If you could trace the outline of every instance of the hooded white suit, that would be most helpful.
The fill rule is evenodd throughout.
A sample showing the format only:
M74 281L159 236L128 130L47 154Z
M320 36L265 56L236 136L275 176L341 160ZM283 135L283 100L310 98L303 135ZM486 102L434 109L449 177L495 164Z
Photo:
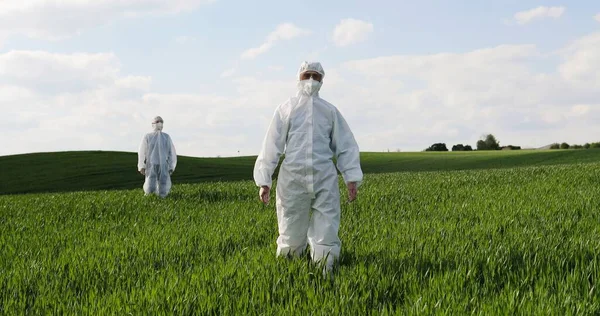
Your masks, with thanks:
M177 157L174 145L169 135L162 132L162 123L159 124L153 123L154 128L154 132L145 135L140 145L138 155L138 171L145 169L145 182L143 188L146 195L155 193L161 197L166 197L170 191L172 185L170 175L175 170L177 163ZM155 120L160 119L158 116Z
M338 168L346 183L355 182L359 185L363 177L360 165L359 148L348 125L336 107L319 97L318 92L321 84L310 79L298 81L299 93L277 107L254 168L254 178L257 185L271 187L273 174L281 156L285 151L285 157L279 172L276 193L277 214L279 231L277 255L301 255L309 242L312 259L317 262L327 257L327 265L331 266L340 253L341 243L338 234L340 219L340 195L337 170L332 159L336 158ZM303 62L299 71L299 77L305 71L316 71L324 77L324 72L320 64Z

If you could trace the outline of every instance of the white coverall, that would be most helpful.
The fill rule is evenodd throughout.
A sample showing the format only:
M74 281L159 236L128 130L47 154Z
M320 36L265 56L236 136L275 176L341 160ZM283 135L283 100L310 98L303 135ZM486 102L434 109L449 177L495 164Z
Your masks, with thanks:
M304 80L299 82L299 93L276 108L254 168L255 185L272 187L272 176L281 156L285 152L285 157L279 172L276 193L276 203L279 232L277 256L291 255L300 256L309 242L313 261L318 262L325 258L328 267L340 256L341 242L338 236L340 220L340 193L338 183L338 174L332 159L337 158L337 166L346 183L355 182L359 185L363 177L360 165L359 148L348 125L336 107L319 97L318 90L311 95L302 89ZM298 76L309 70L325 75L320 63L304 62L299 71Z
M156 126L154 132L146 134L143 139L139 148L138 157L138 172L145 168L145 181L143 188L146 195L154 193L163 198L167 196L170 191L172 183L170 175L175 169L177 162L177 157L174 145L169 135L161 131L162 127L159 130Z

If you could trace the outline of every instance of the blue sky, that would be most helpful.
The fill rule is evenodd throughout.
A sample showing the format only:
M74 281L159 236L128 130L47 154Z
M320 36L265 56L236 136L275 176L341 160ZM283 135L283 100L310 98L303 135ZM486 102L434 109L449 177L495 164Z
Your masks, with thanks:
M180 154L195 156L256 155L273 109L295 91L295 72L302 60L320 60L327 72L321 95L340 109L349 122L363 151L419 151L435 142L474 144L483 133L494 133L502 143L534 148L561 141L580 143L598 141L600 112L600 75L600 28L600 1L306 1L295 3L280 1L134 0L74 1L29 0L0 2L0 107L5 114L0 121L0 132L8 138L0 156L28 152L90 149L136 151L142 135L149 130L152 117L162 115L165 120L165 131L171 134Z

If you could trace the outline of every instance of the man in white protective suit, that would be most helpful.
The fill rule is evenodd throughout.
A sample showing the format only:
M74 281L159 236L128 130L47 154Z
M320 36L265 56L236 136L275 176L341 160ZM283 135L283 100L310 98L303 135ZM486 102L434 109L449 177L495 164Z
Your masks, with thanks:
M169 194L172 185L170 176L174 172L177 162L177 157L174 145L169 135L162 132L164 120L158 115L152 122L153 132L146 134L143 139L140 145L138 155L138 169L141 174L145 176L145 182L143 188L146 196L154 193L163 198Z
M260 187L259 196L263 204L269 202L273 174L279 162L280 156L285 152L285 157L280 168L276 191L276 201L279 235L277 242L277 256L301 256L309 242L312 260L324 264L325 272L331 272L334 264L340 254L341 242L338 236L341 209L337 170L332 159L336 158L337 166L348 188L349 201L355 200L363 175L360 165L359 148L348 125L336 107L319 97L319 93L325 74L321 64L317 62L303 62L298 73L298 94L278 106L272 119L254 168L254 177L256 184Z

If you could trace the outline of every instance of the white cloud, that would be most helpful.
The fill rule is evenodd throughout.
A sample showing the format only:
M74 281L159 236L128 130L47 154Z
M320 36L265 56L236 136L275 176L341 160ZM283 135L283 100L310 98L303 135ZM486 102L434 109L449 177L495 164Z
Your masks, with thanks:
M600 32L583 38L568 46L563 54L564 60L548 73L541 73L535 70L536 64L544 56L532 45L501 46L464 53L448 53L414 56L401 55L346 62L340 70L341 77L354 78L358 76L364 78L360 85L341 81L339 91L335 91L336 104L349 106L350 120L360 144L368 144L370 150L389 147L415 150L436 142L474 144L482 132L493 132L505 144L522 145L526 147L539 147L557 141L580 143L593 140L588 137L600 132L600 128L594 121L600 114L600 106L597 102L597 92L600 85L600 60L594 57L600 54ZM368 107L368 112L360 111Z
M8 36L8 34L7 33L0 30L0 49L2 49L4 45L4 43L6 39Z
M127 89L145 91L149 91L152 83L152 78L148 76L127 76L125 77L120 77L115 80L115 86L123 89Z
M0 84L11 84L34 89L40 92L51 93L58 90L67 91L78 91L90 88L106 86L113 84L117 78L120 66L116 57L111 53L93 54L80 53L68 55L58 54L41 51L11 51L0 55Z
M284 68L281 66L272 65L267 68L271 71L273 71L278 72L283 70Z
M236 71L236 68L231 68L222 72L220 76L222 78L226 78L230 77L234 75Z
M563 57L566 61L558 68L564 79L573 86L581 88L587 87L600 88L600 72L596 70L600 69L600 33L595 33L578 39L562 50Z
M86 29L110 23L121 18L134 17L151 14L160 15L176 13L195 9L206 3L214 2L214 0L95 0L63 0L59 1L45 0L24 0L22 1L0 1L0 30L8 34L23 34L33 38L55 40L79 34Z
M196 40L194 37L185 35L180 35L182 36L178 36L175 38L175 42L179 44L186 44L195 42Z
M345 116L363 150L371 151L396 150L421 150L435 142L444 142L450 146L457 143L474 145L482 133L490 132L496 135L503 145L511 144L526 147L539 147L555 142L582 143L599 140L589 138L600 134L600 104L598 100L600 79L600 33L579 38L560 50L560 60L540 71L539 62L546 66L555 59L549 59L533 45L505 45L459 53L442 53L426 55L400 55L348 61L335 68L324 64L327 73L321 93L322 97L336 105ZM171 134L180 154L197 156L242 155L257 154L275 107L296 92L293 70L288 80L272 80L265 76L243 77L232 75L222 89L206 90L228 92L175 94L157 93L152 84L152 78L123 73L121 62L114 54L59 54L44 52L14 51L0 54L0 118L0 134L4 136L0 155L26 152L88 149L135 151L142 136L150 127L151 118L160 114L165 120L165 131Z
M257 47L248 49L242 53L241 58L244 59L253 59L262 54L268 51L279 41L283 41L290 40L297 37L306 35L310 34L310 31L305 29L300 28L291 23L285 23L277 26L275 30L268 35L264 43Z
M591 107L590 105L574 105L571 109L571 114L575 116L581 116L586 114L590 111Z
M0 110L4 115L0 116L0 132L5 138L0 155L45 151L80 150L113 150L136 151L143 134L149 131L151 118L161 114L165 120L165 130L172 135L180 154L202 156L254 154L262 136L263 125L268 123L274 107L294 91L294 84L287 85L276 81L262 80L263 85L256 86L257 79L249 77L234 78L231 95L181 94L163 94L152 91L152 78L148 77L123 74L119 59L112 54L59 54L35 51L14 51L0 55ZM266 110L271 113L265 117L255 111Z
M98 79L97 78L114 77L118 71L118 61L114 55L105 53L93 54L81 53L68 55L51 53L43 51L13 51L0 55L0 75L5 76L10 76L19 79L33 79L46 78L51 74L61 73L61 78L70 77L76 77L79 79L82 77ZM52 77L47 79L54 80Z
M547 18L559 18L562 16L566 9L565 7L553 7L539 6L539 7L528 10L515 13L514 19L518 24L523 25L533 21L542 19Z
M599 13L595 15L594 18L597 22L600 22L600 13Z
M360 20L350 18L341 20L339 24L335 28L333 34L333 40L336 46L346 46L364 41L369 37L370 33L372 33L374 29L373 24Z

